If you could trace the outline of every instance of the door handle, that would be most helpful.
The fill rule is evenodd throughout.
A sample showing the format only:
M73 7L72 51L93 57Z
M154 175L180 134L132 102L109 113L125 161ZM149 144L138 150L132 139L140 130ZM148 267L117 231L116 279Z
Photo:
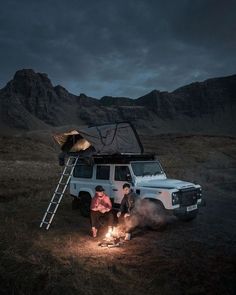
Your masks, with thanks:
M118 189L114 189L116 188L112 189L114 191L118 191Z

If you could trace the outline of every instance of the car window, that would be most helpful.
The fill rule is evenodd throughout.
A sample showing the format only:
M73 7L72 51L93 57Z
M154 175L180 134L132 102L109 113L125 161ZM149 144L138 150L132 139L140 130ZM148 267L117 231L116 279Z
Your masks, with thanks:
M107 166L103 165L99 165L97 166L96 175L96 179L98 179L109 180L110 176L110 166L106 165Z
M80 164L81 165L76 165L73 172L73 176L77 178L92 178L93 170L93 166Z
M127 175L130 175L130 171L128 166L116 166L115 169L115 180L118 181L127 181Z
M151 176L156 175L163 174L162 168L161 168L160 164L156 161L148 162L137 162L131 163L132 168L135 175L138 176Z

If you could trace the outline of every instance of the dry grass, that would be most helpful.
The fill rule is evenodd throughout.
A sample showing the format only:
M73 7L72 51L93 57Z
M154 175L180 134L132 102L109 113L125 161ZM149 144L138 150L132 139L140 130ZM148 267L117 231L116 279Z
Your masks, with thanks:
M39 228L39 224L57 180L57 175L60 170L56 162L56 153L53 147L37 142L39 149L35 147L35 142L29 139L19 141L14 138L2 138L0 146L1 153L0 164L1 185L0 192L0 213L1 217L0 230L1 234L0 241L0 286L1 294L129 294L234 294L235 288L235 222L235 196L232 190L235 186L235 139L199 136L187 137L162 136L157 139L142 138L148 151L156 151L169 176L186 179L191 181L195 180L201 183L207 196L208 207L203 209L197 220L190 224L176 221L162 232L137 230L133 239L122 247L109 249L97 247L98 239L94 240L89 236L89 220L80 216L78 211L71 211L71 201L69 195L63 200L51 229L47 231Z

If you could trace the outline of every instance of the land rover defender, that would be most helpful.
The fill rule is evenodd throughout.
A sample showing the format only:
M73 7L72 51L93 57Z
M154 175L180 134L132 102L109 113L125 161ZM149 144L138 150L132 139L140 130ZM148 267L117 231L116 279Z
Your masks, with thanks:
M118 155L95 155L89 158L83 158L79 159L74 169L70 184L70 193L73 198L73 206L79 205L82 215L88 216L91 200L95 193L95 187L100 184L105 188L107 196L109 195L113 203L114 208L119 208L123 195L122 187L125 182L129 183L139 199L147 199L155 203L155 205L169 214L173 214L179 218L187 221L193 219L197 216L199 207L202 201L202 191L200 185L180 180L167 178L166 174L155 155L149 154L120 154Z

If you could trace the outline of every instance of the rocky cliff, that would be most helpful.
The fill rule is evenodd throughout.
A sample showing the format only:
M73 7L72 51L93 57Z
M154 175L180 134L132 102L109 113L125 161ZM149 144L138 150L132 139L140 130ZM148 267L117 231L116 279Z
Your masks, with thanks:
M119 121L130 121L139 128L144 129L148 129L152 132L156 133L171 132L191 132L235 134L236 112L236 75L226 77L210 79L203 82L199 82L184 86L170 93L154 90L142 97L135 99L120 97L110 97L106 96L99 99L88 97L84 94L77 96L70 93L60 85L54 87L46 74L36 73L32 70L21 70L16 72L14 77L4 88L0 90L0 127L10 129L23 129L28 130L43 129L53 126L91 124Z

